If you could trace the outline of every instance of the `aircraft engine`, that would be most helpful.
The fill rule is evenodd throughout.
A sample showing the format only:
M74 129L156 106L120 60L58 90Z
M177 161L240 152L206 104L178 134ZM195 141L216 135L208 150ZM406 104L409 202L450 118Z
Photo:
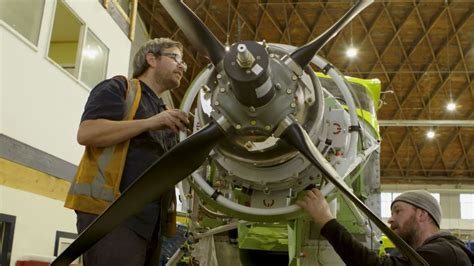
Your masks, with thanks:
M308 134L311 140L330 163L337 168L340 175L348 177L350 172L362 162L379 146L375 135L376 129L361 131L372 125L349 130L351 125L367 124L356 116L357 109L350 85L341 74L317 55L312 60L313 64L321 69L327 68L327 77L318 77L310 66L306 67L300 76L295 75L291 68L285 64L284 59L296 48L284 45L245 41L233 44L224 58L224 67L220 72L211 64L197 77L183 99L181 109L195 112L195 131L200 130L201 125L206 125L212 118L219 119L224 116L233 129L232 137L221 140L211 153L208 162L192 175L194 184L200 187L206 198L211 202L213 193L220 193L229 196L217 198L223 212L231 208L233 215L240 213L242 219L262 221L275 221L282 220L282 215L294 215L298 208L291 204L298 193L309 186L323 187L324 193L329 193L334 187L321 184L323 173L308 160L305 156L277 137L279 123L290 114L299 122ZM236 204L231 192L236 189L247 194L250 200L246 205ZM364 134L366 154L357 156L357 146L358 136ZM370 117L375 117L372 99L365 98L365 102L372 102L369 106ZM240 57L252 58L253 62L246 65L241 64ZM196 110L191 110L192 104L197 98L197 106ZM362 86L362 94L370 94ZM322 86L320 79L324 81L328 88ZM183 139L187 137L184 133L180 136Z

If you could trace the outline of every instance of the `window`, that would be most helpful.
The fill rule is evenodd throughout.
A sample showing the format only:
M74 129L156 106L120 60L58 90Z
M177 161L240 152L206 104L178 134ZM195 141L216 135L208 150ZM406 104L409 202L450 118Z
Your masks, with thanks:
M102 80L103 80L106 74L109 50L91 31L87 31L84 48L82 51L82 64L80 78L85 84L92 88Z
M73 233L66 232L60 231L56 231L55 241L54 250L54 256L59 256L65 249L71 245L73 241L77 238L77 234ZM82 256L78 257L73 263L78 264L82 263Z
M79 46L79 39L83 24L69 9L63 2L58 0L57 3L53 25L48 55L50 59L54 61L75 77L77 77L78 71L76 67L78 61L77 57Z
M0 265L10 265L10 263L14 233L16 218L17 217L9 215L0 213Z
M44 7L44 0L37 0L33 1L29 0L16 0L8 1L0 0L0 20L4 21L12 28L36 46L38 43Z
M384 192L382 193L381 194L381 206L382 218L387 218L391 217L391 204L396 197L402 193L394 192ZM438 201L436 202L440 203L440 194L438 193L429 193Z
M474 211L473 213L474 207L474 194L461 193L460 196L460 203L461 215L461 219L474 219Z
M439 205L440 203L440 194L438 193L430 193L437 201Z
M396 197L402 193L388 192L382 192L381 195L381 210L382 218L389 218L391 215L391 204Z
M48 54L48 57L65 70L91 88L105 78L106 74L108 60L109 50L99 39L62 1L58 0L55 15Z

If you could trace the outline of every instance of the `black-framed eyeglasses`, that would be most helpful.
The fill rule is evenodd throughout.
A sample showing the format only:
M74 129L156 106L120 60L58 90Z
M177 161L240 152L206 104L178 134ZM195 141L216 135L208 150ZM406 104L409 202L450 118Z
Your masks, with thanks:
M187 69L187 64L183 61L182 56L181 54L168 52L159 52L158 54L162 56L165 56L170 58L174 60L178 65L182 65L184 73Z

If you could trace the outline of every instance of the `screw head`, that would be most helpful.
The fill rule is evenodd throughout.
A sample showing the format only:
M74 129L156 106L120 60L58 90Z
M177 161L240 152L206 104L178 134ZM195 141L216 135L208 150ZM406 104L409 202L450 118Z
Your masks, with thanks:
M292 92L292 90L291 89L287 89L286 92L287 94L291 94Z
M250 123L252 125L256 125L257 124L256 120L251 120Z
M240 124L236 124L235 127L238 131L239 130L241 129L241 125Z

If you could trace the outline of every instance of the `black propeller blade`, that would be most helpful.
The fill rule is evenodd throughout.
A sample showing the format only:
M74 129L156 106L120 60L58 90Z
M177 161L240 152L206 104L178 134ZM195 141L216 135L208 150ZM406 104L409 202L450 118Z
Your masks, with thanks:
M196 50L203 55L208 57L215 66L224 58L225 53L225 49L222 44L196 15L180 0L160 0L160 2L186 36Z
M215 122L211 122L207 126L177 145L158 160L151 166L131 185L124 192L121 196L114 201L112 205L108 208L90 225L79 236L72 244L53 261L52 266L59 266L68 265L75 259L86 251L115 227L125 220L129 216L141 210L146 204L155 200L171 188L177 183L189 175L202 164L212 149L216 144L224 135L220 128Z
M425 260L402 239L389 228L358 198L350 191L346 188L345 184L341 181L342 179L334 169L314 145L306 132L298 123L295 122L287 127L280 137L288 143L297 149L319 169L323 172L326 177L348 198L363 212L380 228L382 232L386 234L407 258L411 261L412 265L429 265Z
M299 48L292 52L290 56L296 64L297 63L303 69L311 60L318 51L328 42L335 36L337 35L342 28L346 25L356 16L369 5L374 1L372 0L360 0L340 19L330 28L323 33L312 41Z

